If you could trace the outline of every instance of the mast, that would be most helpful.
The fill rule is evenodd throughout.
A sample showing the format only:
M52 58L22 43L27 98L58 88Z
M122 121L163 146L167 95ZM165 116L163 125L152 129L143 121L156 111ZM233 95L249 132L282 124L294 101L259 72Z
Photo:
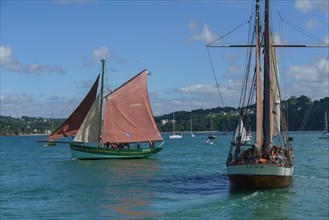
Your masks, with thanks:
M211 127L211 137L213 134L213 115L214 114L210 113Z
M53 109L51 112L51 131L52 133L54 129L53 126L54 128L53 124L54 126L53 119Z
M260 148L262 143L263 126L262 128L263 118L263 113L262 92L261 77L260 68L260 47L261 49L260 42L260 32L259 27L260 29L259 18L259 14L260 16L259 9L260 5L259 0L257 0L256 5L256 25L255 29L256 33L256 143Z
M264 137L265 141L264 144L263 151L269 146L271 145L272 141L272 129L273 121L271 115L272 115L272 111L271 88L271 61L270 63L271 57L271 51L270 28L270 9L269 0L265 0L265 20L264 43L264 96L264 116L263 120L264 132Z
M173 121L172 119L173 127L173 136L175 133L175 114L173 111Z
M103 140L102 123L103 125L102 120L103 102L104 96L104 82L105 66L105 58L104 58L100 60L102 64L102 72L101 76L102 74L101 81L100 100L100 109L99 126L99 144L102 144L103 141L102 138Z
M328 132L329 131L328 128L328 123L327 114L327 110L325 113L325 132Z

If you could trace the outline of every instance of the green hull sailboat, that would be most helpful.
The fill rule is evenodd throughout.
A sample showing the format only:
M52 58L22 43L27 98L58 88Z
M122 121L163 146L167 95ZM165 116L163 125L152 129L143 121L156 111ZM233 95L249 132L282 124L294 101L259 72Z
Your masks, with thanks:
M104 96L104 83L105 61L103 58L102 62L101 83L101 88L97 94L100 75L98 76L93 86L85 98L67 120L58 128L53 133L48 136L48 140L52 140L71 136L75 136L72 142L62 142L58 141L57 143L69 143L73 159L121 159L146 158L159 152L162 148L163 140L154 120L149 100L146 81L148 74L147 69L141 72L115 90Z

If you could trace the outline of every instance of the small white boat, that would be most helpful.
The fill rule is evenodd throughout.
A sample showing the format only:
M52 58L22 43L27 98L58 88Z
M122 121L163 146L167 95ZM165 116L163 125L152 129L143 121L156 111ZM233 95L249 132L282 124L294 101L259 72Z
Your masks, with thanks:
M205 143L209 145L216 145L216 138L214 134L213 136L213 118L214 116L211 112L210 114L210 120L211 128L211 132L208 136L208 138L206 142Z
M175 134L173 134L168 137L171 139L181 139L182 137L182 135L177 133Z
M171 139L181 139L182 138L182 134L175 132L175 125L176 121L175 120L175 115L173 111L173 118L172 122L173 126L173 134L168 137Z
M212 135L209 135L207 140L206 143L206 144L211 145L216 145L216 137L215 136L211 134Z
M191 116L190 122L191 132L191 136L192 138L196 136L194 134L193 131L193 125L192 118Z
M328 125L327 112L325 112L325 125L324 132L322 134L319 138L320 139L329 139L329 134Z

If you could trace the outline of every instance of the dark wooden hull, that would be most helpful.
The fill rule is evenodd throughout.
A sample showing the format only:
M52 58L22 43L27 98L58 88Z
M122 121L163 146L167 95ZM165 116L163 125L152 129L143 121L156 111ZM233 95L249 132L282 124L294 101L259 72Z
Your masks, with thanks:
M245 188L259 189L274 188L278 188L285 187L289 185L292 179L293 170L293 166L289 167L275 165L259 164L254 165L234 165L228 166L228 176L230 183L232 187Z
M291 182L292 176L265 176L245 175L229 175L229 180L232 187L245 188L259 189L274 188L280 188L288 186Z

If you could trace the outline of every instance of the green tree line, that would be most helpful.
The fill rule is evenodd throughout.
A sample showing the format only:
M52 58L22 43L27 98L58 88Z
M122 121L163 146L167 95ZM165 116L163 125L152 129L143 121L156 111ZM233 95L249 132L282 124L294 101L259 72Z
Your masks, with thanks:
M191 118L193 123L193 131L211 131L211 120L212 122L214 131L219 131L228 132L234 130L238 120L239 109L231 107L205 109L198 109L187 112L188 111L181 111L175 112L175 131L190 131ZM325 112L328 112L328 120L329 118L329 96L312 102L310 98L302 95L298 98L294 96L282 102L282 109L288 123L289 130L295 131L299 130L305 115L310 106L313 106L303 130L310 131L323 131L325 124ZM45 134L50 131L52 131L52 120L53 122L53 128L56 128L62 124L65 119L56 119L24 116L17 118L0 115L0 136L15 135L38 134ZM169 113L161 116L156 116L155 120L161 132L172 132L173 123L172 125L173 114ZM252 111L250 119L251 123L251 130L255 131L255 111L255 105L246 107Z
M191 118L193 123L193 131L211 131L211 118L212 116L213 130L226 132L227 131L233 131L237 125L240 109L229 107L222 108L218 107L219 108L193 110L189 112L185 111L181 111L175 112L175 131L188 131L192 128L190 124ZM312 107L305 125L302 130L309 131L320 131L324 129L325 123L325 112L328 112L328 120L329 118L329 97L328 97L312 102L310 98L303 95L298 98L294 96L282 102L282 109L288 124L288 129L292 131L298 131L300 128L306 113L310 107ZM172 121L173 117L173 113L155 117L156 122L161 132L171 132L173 129L173 125ZM255 105L246 107L253 112L250 114L251 130L255 131Z
M0 116L0 136L24 135L31 134L45 134L53 130L52 127L57 128L62 122L63 124L64 119L53 119L49 118L33 117L23 116L19 118L15 118L10 116ZM53 127L52 124L52 120L53 122Z

